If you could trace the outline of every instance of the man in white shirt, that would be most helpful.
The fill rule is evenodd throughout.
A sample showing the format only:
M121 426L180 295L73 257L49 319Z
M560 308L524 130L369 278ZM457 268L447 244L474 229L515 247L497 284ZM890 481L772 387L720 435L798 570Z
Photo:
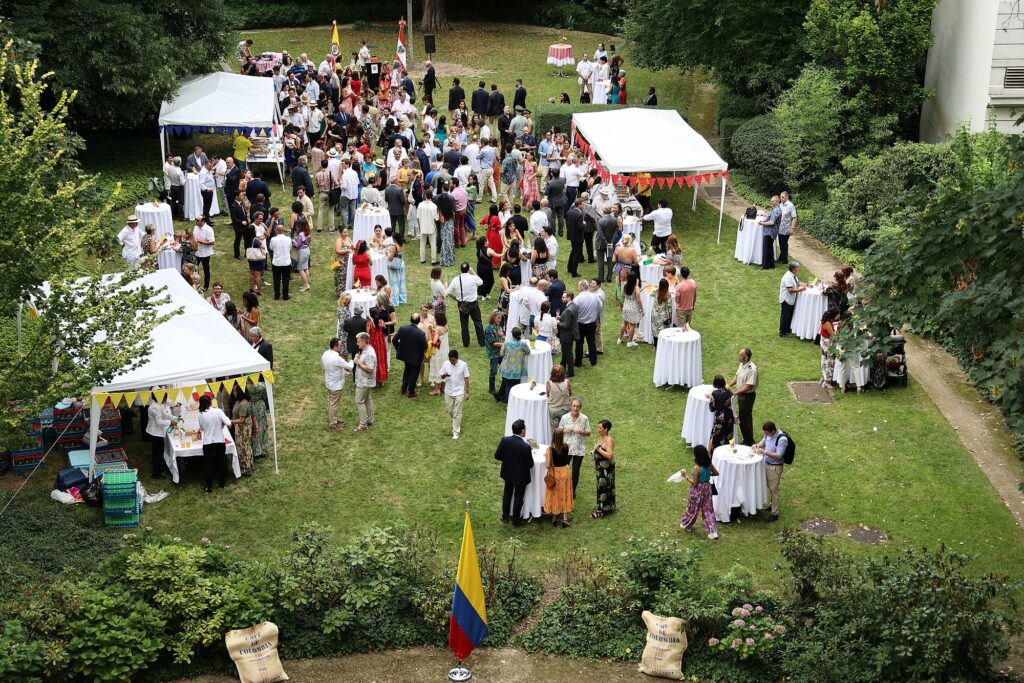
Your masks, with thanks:
M274 296L275 300L280 300L283 288L283 300L290 300L289 289L291 270L290 250L292 245L291 239L283 233L285 229L282 223L276 227L276 235L270 240L269 247L272 252L272 262Z
M167 194L167 198L171 206L173 216L178 219L183 219L184 193L185 176L179 165L180 159L175 158L172 154L168 154L164 166L164 184Z
M210 214L216 186L215 179L213 173L213 162L207 161L199 172L198 182L202 200L202 215L205 221L209 225L213 225Z
M415 106L409 101L407 92L400 89L398 101L392 104L392 112L396 115L405 115L411 118L417 114Z
M560 168L559 176L566 180L565 192L566 194L566 205L571 207L574 203L577 195L580 179L581 172L574 155L570 155L565 164Z
M401 162L408 158L408 154L404 146L402 145L401 140L396 139L393 148L388 151L386 162L389 178L397 176L398 171L401 167Z
M338 338L332 338L329 343L329 349L324 352L321 359L325 377L325 383L328 394L328 417L329 425L332 430L337 430L343 427L343 422L337 419L337 411L345 381L346 373L354 368L354 364L341 356L341 344Z
M543 228L542 235L548 250L547 270L557 270L558 241L554 234L554 229L550 224L546 224Z
M429 187L424 192L424 200L416 207L416 220L420 235L420 264L425 263L426 255L426 246L428 242L430 246L431 264L437 265L436 223L438 214L436 205L432 200L432 191Z
M469 400L469 368L465 361L460 360L458 351L453 349L449 351L448 358L442 365L440 369L440 374L445 383L444 400L447 411L452 418L452 440L457 440L460 435L464 401Z
M371 58L370 50L366 44L365 39L360 39L360 47L357 58L357 63L361 70L367 63L370 62Z
M138 266L141 256L141 240L142 232L139 228L139 223L138 218L134 215L130 215L127 220L127 225L122 228L118 235L118 240L122 247L122 257L133 269Z
M332 149L328 151L328 169L335 184L340 184L341 172L341 153L336 149Z
M358 175L351 166L351 162L347 160L342 160L342 172L340 181L341 191L339 202L341 220L343 225L352 228L354 216L354 211L358 197L359 187L359 180Z
M483 285L483 281L470 267L469 262L463 262L460 267L461 273L453 279L448 289L448 295L457 300L462 334L463 347L469 347L470 339L468 322L472 319L478 343L481 347L485 345L483 328L478 297L478 288Z
M652 241L652 246L654 253L664 253L665 249L665 243L672 232L672 228L671 223L673 215L672 209L668 207L668 202L664 199L659 199L658 204L658 208L643 216L643 220L648 221L653 221L654 225L654 229Z
M532 212L530 218L530 231L533 237L540 236L544 227L548 225L548 221L547 214L541 210L541 204L539 200L533 200L531 206Z
M370 343L369 333L359 332L356 336L356 342L358 350L354 358L355 370L355 398L360 420L359 424L353 431L362 433L374 424L374 408L371 390L376 387L376 370L378 362L386 362L386 359L380 361Z
M480 171L480 161L479 157L480 151L480 147L478 142L478 138L474 136L471 141L466 147L464 151L464 155L468 160L469 165L473 174L478 175Z
M538 148L539 163L538 172L540 180L540 190L542 194L546 186L550 165L548 157L555 148L552 138L552 132L546 132L543 140L539 143Z
M780 318L779 336L783 338L789 336L798 293L806 290L806 285L800 283L798 277L799 263L794 261L788 264L788 270L783 276L780 283L779 300L781 309Z
M529 337L532 333L535 321L539 318L542 303L547 300L546 294L539 286L539 280L535 277L531 277L527 285L521 287L521 293L520 315L517 324L525 337Z
M575 352L575 367L582 367L583 351L585 341L591 366L595 366L597 362L596 333L596 326L601 313L601 303L596 294L590 292L590 286L588 280L580 280L579 285L579 293L574 300L578 310L578 321L579 337L576 341Z
M465 188L468 184L468 178L474 173L469 163L468 157L465 154L460 157L460 165L454 170L454 177L459 180L459 188Z
M578 74L578 83L580 86L580 93L581 97L585 93L592 93L593 63L589 61L588 55L584 53L583 57L577 65L576 70Z
M195 218L195 225L193 228L193 236L197 243L196 257L199 264L203 268L204 280L203 290L208 289L210 284L210 260L214 252L213 247L215 240L215 235L212 227L203 221L203 218L200 216Z

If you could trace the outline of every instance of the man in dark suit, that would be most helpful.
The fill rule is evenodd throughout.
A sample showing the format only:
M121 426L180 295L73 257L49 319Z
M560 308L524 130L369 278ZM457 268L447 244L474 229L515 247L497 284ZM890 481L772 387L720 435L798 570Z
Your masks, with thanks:
M566 236L571 246L567 269L571 277L579 279L578 269L583 260L584 231L585 227L583 211L583 199L577 198L573 206L566 214Z
M598 274L597 278L599 282L611 282L613 277L613 250L608 247L614 246L614 236L618 228L617 218L612 214L612 207L605 205L603 215L597 223L597 232L595 236L595 248L598 260Z
M308 162L307 156L303 155L299 157L297 164L292 171L293 196L297 196L299 187L303 187L307 197L315 197L313 182L306 166Z
M558 232L561 235L564 228L564 216L566 212L567 199L566 190L566 179L563 177L549 177L547 184L544 191L549 201L549 206L555 219Z
M230 203L238 193L242 175L241 168L235 163L233 158L229 156L225 160L227 169L225 175L224 187L225 195Z
M425 99L429 100L433 103L432 95L434 90L437 86L436 73L431 61L428 59L425 63L426 68L426 72L422 80L422 86Z
M402 74L401 88L405 90L409 97L410 103L415 103L415 86L413 81L409 76L407 71L403 69Z
M271 370L273 370L273 349L272 344L263 338L259 326L255 326L250 329L250 338L253 347L262 357L268 361Z
M527 92L523 85L522 79L517 79L514 94L513 109L520 107L525 110L526 108L526 102Z
M242 200L244 196L243 192L238 191L236 186L234 195L231 195L230 213L232 228L234 232L234 239L233 250L235 259L241 259L241 254L240 247L245 237L245 233L249 224L249 217Z
M185 162L185 173L199 173L206 165L208 161L208 156L199 145L194 148L194 153L187 158Z
M358 351L358 347L356 337L360 332L366 332L367 319L363 315L363 310L362 306L356 305L353 309L353 315L343 322L343 329L346 334L346 352L349 357L354 357Z
M257 195L262 194L264 198L264 202L269 205L271 194L270 186L266 182L262 180L261 172L258 168L253 171L253 179L247 183L246 194L250 204L256 201Z
M487 116L489 98L486 90L484 81L480 81L477 89L473 91L471 101L471 108L472 112L483 118Z
M550 305L550 312L552 316L556 316L560 313L564 306L562 296L566 290L564 282L559 279L557 270L551 269L546 273L549 285L545 292Z
M460 102L463 102L466 98L464 89L460 86L460 82L458 78L453 78L453 85L449 91L448 104L449 116L452 117L454 112L458 110Z
M419 328L420 318L419 314L415 313L410 318L409 324L400 327L392 341L396 353L396 357L404 363L404 367L402 383L402 394L412 398L417 397L416 386L426 350L428 345L425 333Z
M521 514L526 488L531 482L531 472L533 465L532 449L525 440L526 428L524 420L518 419L511 424L513 434L502 438L494 454L495 459L501 462L500 476L504 481L501 521L506 523L511 519L515 526L521 526L527 522L521 519Z
M505 100L504 96L498 89L496 84L492 84L490 93L488 97L488 102L487 115L493 129L497 122L497 118L502 115L505 109Z
M574 294L570 292L564 292L562 300L564 305L557 324L558 334L562 349L562 357L561 364L565 368L567 377L574 377L574 359L572 350L576 341L580 337L578 327L578 311L574 302Z

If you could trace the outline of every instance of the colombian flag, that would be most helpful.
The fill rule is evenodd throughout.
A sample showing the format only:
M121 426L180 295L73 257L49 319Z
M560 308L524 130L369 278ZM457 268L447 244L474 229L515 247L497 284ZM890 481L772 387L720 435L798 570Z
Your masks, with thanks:
M336 20L332 22L332 32L330 54L336 61L340 54L340 40Z
M467 510L451 613L449 635L449 645L460 663L469 655L473 648L485 638L488 632L485 603L476 550L469 514Z

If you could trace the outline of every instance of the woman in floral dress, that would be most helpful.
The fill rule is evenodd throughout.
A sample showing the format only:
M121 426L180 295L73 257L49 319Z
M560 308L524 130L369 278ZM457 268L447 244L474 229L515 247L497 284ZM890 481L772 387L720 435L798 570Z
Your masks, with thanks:
M248 392L236 386L233 391L235 400L232 410L232 422L234 426L234 437L241 473L246 476L251 475L254 469L252 411L252 402Z
M708 451L713 453L715 448L729 442L734 437L735 418L732 408L733 393L726 385L726 381L722 375L716 375L713 381L713 390L709 397L709 409L714 415L711 434L709 438Z
M662 278L659 283L658 289L652 309L651 320L651 329L655 347L657 348L659 335L661 331L672 326L672 316L673 300L669 293L669 284L667 278Z
M606 419L600 420L597 427L599 438L592 453L594 457L596 476L596 508L590 517L598 519L609 513L614 512L616 508L615 479L614 441L610 434L612 423Z
M252 450L254 458L264 457L270 453L269 440L269 416L266 386L262 383L257 383L248 390L251 398L251 413L255 422L252 440Z
M830 307L822 316L819 332L821 356L821 384L823 388L831 388L835 369L835 356L832 349L835 332L835 323L840 317L839 310Z
M345 290L348 267L348 260L353 248L352 240L349 236L349 232L347 227L343 226L339 228L339 236L337 237L334 245L335 257L341 266L334 271L335 281L335 291L339 294Z
M537 182L537 164L529 155L524 162L524 173L522 182L523 202L523 206L530 206L534 200L539 200L539 194Z
M344 328L344 324L351 316L351 294L346 292L341 295L338 299L336 313L337 323L336 336L340 341L343 349L348 349L347 343L348 335Z
M440 229L440 254L439 252L440 265L448 267L455 265L455 246L454 219L447 216Z

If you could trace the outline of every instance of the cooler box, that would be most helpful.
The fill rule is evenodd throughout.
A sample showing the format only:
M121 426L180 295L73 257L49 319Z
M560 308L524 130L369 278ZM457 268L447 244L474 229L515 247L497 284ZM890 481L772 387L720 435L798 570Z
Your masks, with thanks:
M54 488L61 491L66 491L73 487L83 488L88 482L88 477L82 470L76 467L70 467L59 472L55 478Z

